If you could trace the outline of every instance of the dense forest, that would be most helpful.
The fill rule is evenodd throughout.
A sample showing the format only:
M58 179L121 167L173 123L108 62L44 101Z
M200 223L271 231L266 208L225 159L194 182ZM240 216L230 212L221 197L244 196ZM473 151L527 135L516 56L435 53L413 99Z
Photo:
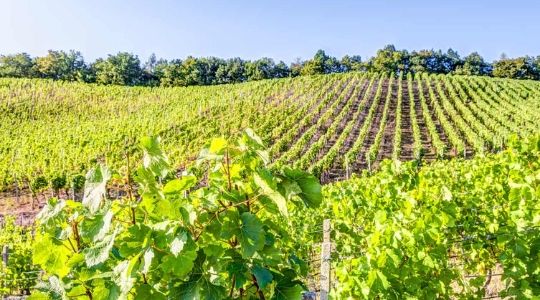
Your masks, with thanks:
M299 59L288 65L282 61L276 62L270 58L263 58L255 60L246 60L239 58L224 59L215 57L196 57L190 56L184 59L175 59L171 60L159 59L153 54L145 62L141 62L138 56L127 52L122 52L99 59L91 63L86 62L80 52L72 50L67 52L50 50L45 57L32 57L26 53L0 55L0 77L29 78L47 78L56 80L75 81L103 84L157 86L180 86L224 84L275 78L293 77L303 75L342 73L352 71L361 71L384 72L397 74L418 73L476 75L507 78L540 80L540 56L533 57L529 56L510 58L503 54L500 59L491 63L486 61L476 51L462 58L456 51L449 49L445 52L441 50L422 50L418 51L398 50L393 45L389 45L377 51L375 56L363 61L359 55L346 55L340 59L330 56L322 50L317 51L313 58L303 61Z

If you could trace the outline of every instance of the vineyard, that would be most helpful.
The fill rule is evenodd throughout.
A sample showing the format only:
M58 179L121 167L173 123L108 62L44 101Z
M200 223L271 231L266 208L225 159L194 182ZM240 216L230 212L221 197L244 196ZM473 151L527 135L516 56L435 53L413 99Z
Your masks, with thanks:
M335 75L311 76L208 87L163 88L115 87L25 79L0 79L0 186L4 191L2 198L30 192L37 194L44 189L53 193L74 193L82 187L81 180L85 171L96 161L105 162L116 170L125 167L128 161L137 161L141 158L133 150L139 137L146 135L160 135L164 142L163 148L169 155L172 164L180 171L193 159L209 136L236 136L243 128L252 127L270 147L270 155L273 167L289 165L312 172L324 182L347 178L352 174L375 169L383 159L393 158L404 161L418 159L429 161L454 157L468 157L503 150L510 134L527 136L540 130L540 86L539 82L446 75L420 75L403 77L374 73L349 73ZM126 149L119 153L111 149Z
M130 193L119 199L107 198L107 186L113 179L115 173L100 163L86 175L85 195L82 201L50 199L39 214L33 229L16 226L10 218L5 225L0 224L0 241L12 249L10 263L0 263L0 295L31 291L31 300L65 299L302 299L302 294L323 292L314 284L323 274L317 272L322 263L328 264L329 296L334 299L536 299L540 292L540 201L540 136L528 139L511 138L505 151L467 160L440 161L428 166L421 166L416 162L383 161L377 172L321 187L315 177L303 171L286 167L277 171L268 170L268 155L260 138L247 129L236 142L218 138L211 140L200 153L196 163L182 174L176 176L157 138L142 138L139 148L144 158L133 179L138 185L138 195ZM326 254L320 238L332 239Z
M538 39L540 1L515 1L502 5L461 1L439 2L436 6L420 1L280 1L206 1L103 1L4 1L0 15L0 273L0 300L540 300L540 43Z

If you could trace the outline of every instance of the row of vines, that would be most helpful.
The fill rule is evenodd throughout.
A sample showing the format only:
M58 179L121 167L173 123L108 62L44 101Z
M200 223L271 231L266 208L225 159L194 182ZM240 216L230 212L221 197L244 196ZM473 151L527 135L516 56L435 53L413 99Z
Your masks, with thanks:
M134 152L137 138L143 135L160 135L166 141L163 147L170 154L171 164L181 171L194 157L208 136L238 136L243 128L250 127L258 132L264 142L270 145L270 158L276 167L291 164L314 173L326 182L347 177L364 169L371 169L383 159L392 157L399 160L426 159L441 159L458 156L462 157L499 151L504 148L510 135L517 134L524 136L538 132L540 128L540 83L529 81L517 81L491 78L420 74L406 77L373 73L351 73L345 74L262 81L222 86L174 88L110 87L40 80L0 79L0 189L7 191L28 190L35 194L50 188L56 195L65 190L75 194L82 189L84 171L96 162L103 162L117 169L125 167L128 160L139 161L141 156ZM119 154L112 149L126 149Z

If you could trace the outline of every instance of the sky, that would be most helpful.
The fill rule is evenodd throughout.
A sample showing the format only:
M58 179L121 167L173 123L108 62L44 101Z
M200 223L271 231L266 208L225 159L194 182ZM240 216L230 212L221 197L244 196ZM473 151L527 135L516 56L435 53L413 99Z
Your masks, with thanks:
M0 0L0 54L26 52L34 56L44 55L49 50L80 50L88 62L123 50L136 54L144 61L152 53L164 58L183 58L189 55L197 56L240 57L247 59L266 57L291 62L298 58L308 59L319 49L339 58L346 54L356 54L366 58L374 55L376 50L393 43L398 49L455 49L463 56L475 50L488 60L498 59L503 52L511 57L526 55L540 55L540 0L475 0L431 1L407 0L324 1L312 0L269 1L265 0L237 1L108 0Z

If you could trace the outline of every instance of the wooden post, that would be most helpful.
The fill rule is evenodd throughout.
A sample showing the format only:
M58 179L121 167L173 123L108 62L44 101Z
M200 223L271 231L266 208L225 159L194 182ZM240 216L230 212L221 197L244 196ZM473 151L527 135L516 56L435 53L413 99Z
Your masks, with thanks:
M320 279L320 300L328 300L328 294L330 290L330 273L331 265L330 267L331 259L331 241L330 236L331 228L331 224L329 219L325 219L323 222L323 240L321 248L321 256Z
M346 166L346 179L348 180L350 176L349 173L349 162L347 157L345 158Z
M7 266L8 264L9 252L9 248L6 244L4 247L3 245L2 255L2 259L4 266Z

